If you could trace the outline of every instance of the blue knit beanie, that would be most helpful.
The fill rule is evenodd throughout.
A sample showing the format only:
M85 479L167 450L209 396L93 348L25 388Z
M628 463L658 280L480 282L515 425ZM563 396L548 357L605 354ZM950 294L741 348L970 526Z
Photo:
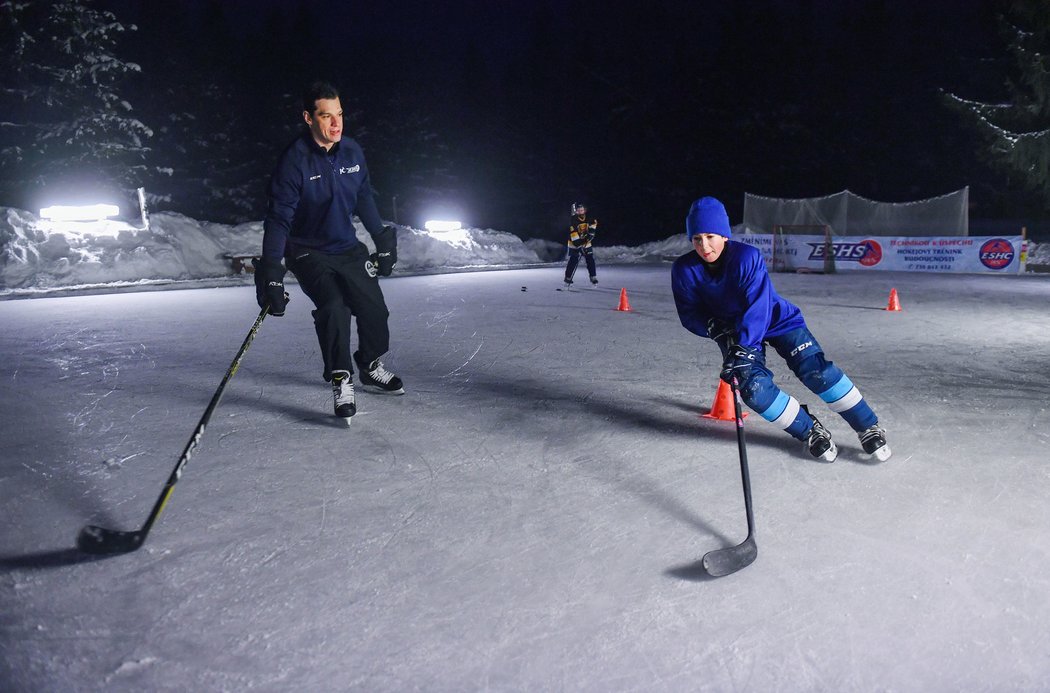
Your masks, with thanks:
M692 205L686 220L686 229L687 237L690 241L694 235L704 233L715 234L730 238L732 234L728 216L724 206L720 201L712 197L704 197L695 201Z

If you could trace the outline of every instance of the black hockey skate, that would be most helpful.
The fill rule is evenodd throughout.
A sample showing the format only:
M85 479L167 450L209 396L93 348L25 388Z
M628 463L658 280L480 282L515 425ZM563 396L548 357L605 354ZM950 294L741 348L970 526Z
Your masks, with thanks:
M874 458L880 462L887 460L891 456L892 452L887 443L884 430L876 424L857 434L865 453L870 458Z
M835 461L838 451L830 433L817 418L810 413L807 407L801 405L813 420L813 425L804 442L805 447L809 454L818 460L830 463Z
M367 364L362 362L359 352L355 352L354 357L359 369L359 376L363 389L370 392L398 395L404 394L404 390L402 380L394 374L386 369L378 358Z
M332 385L335 415L344 419L349 423L350 418L356 413L356 405L354 387L350 371L337 370L332 372Z
M591 284L597 286L599 282L598 281L597 277L593 276L590 279Z

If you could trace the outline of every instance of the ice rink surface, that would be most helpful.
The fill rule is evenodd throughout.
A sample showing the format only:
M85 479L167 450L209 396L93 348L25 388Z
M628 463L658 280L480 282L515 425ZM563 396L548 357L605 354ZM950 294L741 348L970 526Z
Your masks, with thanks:
M258 312L249 287L0 301L0 495L0 688L6 691L1045 691L1050 681L1050 278L844 272L833 275L773 275L778 292L799 305L828 356L844 369L880 415L895 455L882 465L863 461L855 434L770 357L779 384L811 407L837 438L841 457L830 466L805 457L798 443L752 413L745 427L757 526L758 559L739 573L714 580L699 567L704 552L741 542L746 531L734 424L702 418L717 391L718 350L681 328L671 299L668 265L599 267L602 288L559 293L560 267L384 279L393 338L385 363L406 381L402 398L358 393L359 412L348 429L332 416L306 297L294 286L287 316L266 319L145 546L135 553L99 559L76 552L73 539L86 522L124 530L141 526ZM898 289L903 312L885 312L890 288ZM616 311L620 287L626 288L632 312Z

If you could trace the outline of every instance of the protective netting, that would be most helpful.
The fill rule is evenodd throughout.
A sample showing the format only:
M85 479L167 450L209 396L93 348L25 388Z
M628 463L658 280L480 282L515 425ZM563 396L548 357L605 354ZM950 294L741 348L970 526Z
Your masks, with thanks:
M752 233L774 233L777 226L798 227L828 225L833 236L968 236L968 187L960 190L937 197L902 203L892 203L873 201L846 191L823 197L794 199L766 197L745 193L743 223Z

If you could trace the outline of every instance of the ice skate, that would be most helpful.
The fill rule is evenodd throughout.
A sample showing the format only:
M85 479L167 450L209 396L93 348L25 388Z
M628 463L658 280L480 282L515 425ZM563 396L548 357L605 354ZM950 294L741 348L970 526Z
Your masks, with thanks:
M332 385L335 415L345 420L348 425L352 416L356 413L356 406L354 388L350 371L337 370L332 372Z
M819 460L830 463L835 461L837 457L837 447L833 441L830 433L814 415L810 414L813 421L813 425L804 443L806 449L810 455Z
M598 279L594 276L590 277L590 279L591 285L597 286L599 282L598 283Z
M884 430L876 424L857 434L866 456L870 458L874 458L880 462L887 460L891 456L892 452L887 443Z
M361 361L360 352L355 352L354 357L359 369L359 376L363 389L370 392L399 395L404 394L404 390L402 380L394 374L386 369L378 358L366 364Z

